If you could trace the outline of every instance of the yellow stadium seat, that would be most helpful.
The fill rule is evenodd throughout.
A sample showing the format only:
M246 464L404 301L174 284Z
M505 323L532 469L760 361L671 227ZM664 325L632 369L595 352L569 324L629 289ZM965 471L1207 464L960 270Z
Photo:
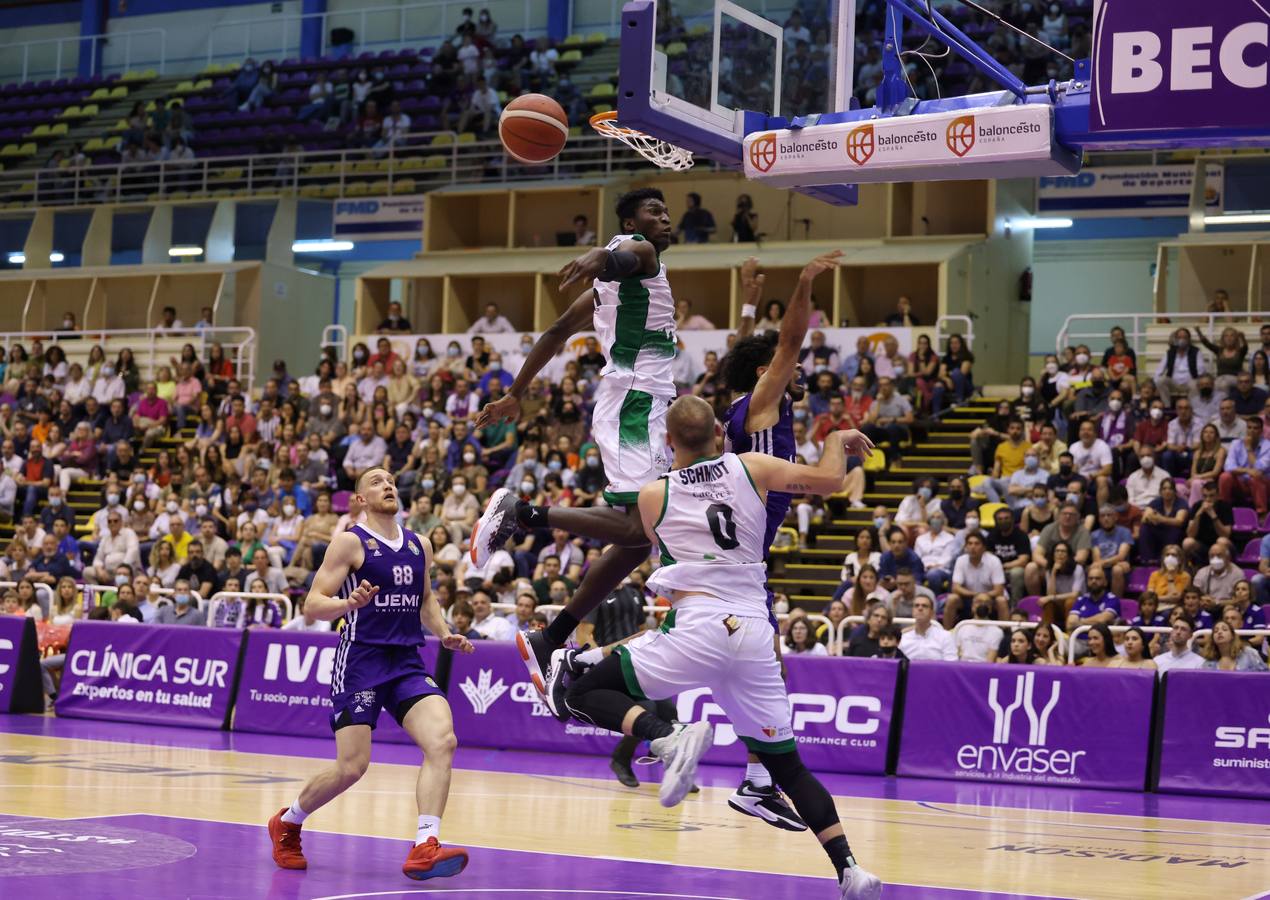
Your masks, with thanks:
M392 187L392 193L396 195L410 194L416 192L416 181L411 178L407 178L394 181Z
M374 160L362 160L356 162L351 165L350 171L357 174L372 174L378 172L378 163Z
M687 52L687 47L684 42L676 41L669 44L666 48L666 54L668 58L674 58L682 55Z
M222 73L223 69L222 65L218 63L210 63L204 68L200 74L200 76L213 75L218 75Z
M299 195L305 197L320 197L322 194L322 187L317 185L305 185L300 187L299 191Z
M85 153L95 152L104 149L104 143L102 139L94 137L86 141L82 148Z
M354 182L345 184L344 196L348 196L352 197L359 196L366 196L370 194L370 185L365 182Z
M49 133L50 136L62 136L67 134L69 130L69 125L64 122L58 122L51 126Z
M996 512L1002 509L1009 509L1008 504L998 502L996 503L985 503L980 506L979 511L981 522L994 522Z
M128 129L129 125L126 119L119 119L111 129L112 132L121 132Z
M972 496L978 499L986 499L986 496L981 489L983 484L987 480L987 476L981 475L974 475L968 481L968 485Z
M568 35L562 42L560 46L567 47L572 47L581 46L584 42L584 36L577 33Z
M21 145L20 150L20 155L25 156L35 156L38 152L38 146L33 142L28 142Z
M699 23L692 26L688 29L688 34L693 37L702 37L710 33L710 26L704 23Z
M184 200L189 198L190 196L189 192L185 191L173 191L167 196L171 200Z
M172 90L173 93L180 94L192 93L195 89L194 81L189 80L185 80L178 83Z
M592 106L592 112L595 113L610 112L613 108L612 106L606 103L602 103Z
M40 124L27 134L30 137L40 138L48 136L50 133L50 126L47 124Z
M333 169L333 164L324 162L320 162L313 164L306 168L302 174L309 176L322 176L329 175Z
M81 115L85 117L90 117L98 115L99 111L99 108L97 104L87 104L81 107Z
M197 91L201 91L211 89L213 85L212 79L201 79L195 83L194 88Z
M379 179L369 183L369 190L372 195L379 196L390 194L390 183L388 179Z
M144 70L137 70L125 72L120 78L121 82L135 82L148 81L157 78L158 72L153 69L148 69Z
M569 139L582 137L583 132L582 126L571 126L569 130Z
M457 138L457 143L461 145L466 144L475 143L477 139L476 134L472 132L461 132Z
M91 101L104 100L110 100L110 90L103 87L95 90L90 94L89 99Z
M210 180L217 181L234 181L241 180L243 176L243 169L240 167L231 167L222 171L211 174Z
M397 169L401 171L416 171L423 168L424 162L423 158L418 156L412 156L404 158L398 158L397 163Z
M434 136L430 142L430 146L437 147L449 145L454 143L454 136L451 134L439 134Z
M593 47L603 45L608 42L608 37L606 33L597 31L589 34L585 40L586 45Z
M15 157L20 155L19 145L15 144L8 144L1 148L0 149L0 157Z
M611 83L605 82L595 84L588 93L588 97L593 100L605 100L610 99L616 96L616 89Z
M441 156L433 156L427 158L424 162L424 168L428 170L443 169L447 168L449 164L449 158Z
M109 98L113 100L118 99L124 99L128 97L129 91L127 87L122 85L119 85L109 91Z
M82 112L80 107L76 105L66 107L60 114L58 118L76 118L82 115Z
M566 51L560 55L557 64L563 66L571 66L579 64L583 59L581 51L574 49Z
M145 105L144 110L147 112L153 112L158 108L154 100L151 100Z
M328 198L337 198L341 196L342 190L340 184L329 184L322 187L321 192L321 196Z

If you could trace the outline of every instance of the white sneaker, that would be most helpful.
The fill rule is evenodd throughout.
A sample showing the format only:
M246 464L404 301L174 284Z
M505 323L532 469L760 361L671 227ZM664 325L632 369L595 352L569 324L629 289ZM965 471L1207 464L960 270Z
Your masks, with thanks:
M672 735L654 740L649 746L653 754L664 763L664 770L659 792L659 803L668 808L678 805L695 785L698 762L703 754L712 746L714 727L705 721L689 724L677 724Z
M506 488L499 488L491 496L470 538L469 552L472 563L479 568L484 566L495 551L503 546L514 532L517 524L515 515L516 495Z
M855 866L846 869L839 881L840 900L874 900L881 896L883 884L879 878L861 867Z

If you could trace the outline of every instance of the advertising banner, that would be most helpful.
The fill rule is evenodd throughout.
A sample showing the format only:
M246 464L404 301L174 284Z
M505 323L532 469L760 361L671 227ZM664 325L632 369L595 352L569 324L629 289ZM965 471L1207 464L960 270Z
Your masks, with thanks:
M1150 740L1155 674L1140 670L1071 669L1045 666L994 666L947 662L915 661L909 665L898 767L898 775L1141 790L1145 784Z
M802 759L811 771L885 774L900 663L894 660L792 656L785 659L793 726ZM682 692L677 699L680 721L710 720L716 724L713 748L703 757L706 763L745 765L747 750L707 688Z
M1062 215L1080 218L1126 216L1144 217L1188 215L1195 170L1192 165L1172 166L1124 166L1089 168L1076 175L1065 177L1045 177L1038 179L1038 211L1045 215ZM1221 214L1224 169L1219 165L1208 165L1205 171L1205 204L1207 214Z
M79 621L73 626L56 710L58 715L221 729L228 717L243 631L190 626L123 625L104 621Z
M25 616L0 615L0 713L19 713L42 712L44 708L35 620Z
M330 697L333 664L340 637L334 632L323 633L255 630L248 632L231 728L236 731L260 732L326 738L332 734L329 722L332 705ZM374 739L406 743L412 741L388 711L382 711L375 732ZM429 672L435 673L439 642L429 639L420 652Z
M455 730L460 746L477 746L523 750L601 754L610 754L621 735L573 720L559 724L540 700L513 642L476 641L475 653L453 655L448 688Z
M895 117L752 133L744 138L743 163L746 177L765 181L777 186L816 184L976 178L987 172L998 178L1075 173L1079 168L1078 158L1054 144L1052 110L1048 105L1033 104Z
M1270 91L1266 67L1267 14L1265 5L1258 2L1188 3L1153 0L1094 0L1093 66L1089 127L1090 131L1225 128L1265 125L1270 119Z
M1270 799L1270 690L1264 673L1195 671L1169 671L1164 680L1163 721L1159 751L1158 790L1168 792L1229 795L1241 797Z
M387 240L391 239L422 240L425 199L423 195L400 197L352 198L336 201L333 216L333 240Z

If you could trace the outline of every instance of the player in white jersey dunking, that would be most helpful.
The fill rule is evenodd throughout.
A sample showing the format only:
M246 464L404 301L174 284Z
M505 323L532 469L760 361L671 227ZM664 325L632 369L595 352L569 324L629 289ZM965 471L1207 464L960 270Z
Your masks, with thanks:
M693 784L700 756L711 746L713 727L705 722L674 726L639 704L640 700L666 698L687 690L708 687L748 749L755 753L816 835L837 870L840 898L875 898L881 894L881 881L855 863L830 793L801 763L793 733L789 700L774 653L766 598L767 496L770 491L828 494L840 489L846 462L845 446L857 436L847 430L828 436L819 465L812 468L758 453L714 453L721 431L708 402L686 395L669 407L668 430L674 456L671 472L641 489L628 544L646 538L660 548L662 564L648 583L671 600L672 608L661 628L620 647L572 684L563 700L572 714L601 727L649 740L652 751L666 766L659 797L664 807L678 804Z
M280 810L268 823L275 863L284 869L304 869L308 865L301 849L301 826L306 817L351 787L361 778L370 762L371 738L382 708L387 708L425 754L415 790L419 813L416 840L403 867L404 875L417 880L456 875L467 865L467 852L439 844L440 823L448 796L455 740L449 704L418 656L426 626L447 649L472 653L473 647L464 636L452 634L430 586L432 548L428 540L397 526L399 503L393 475L380 466L361 472L355 486L358 503L365 511L365 520L334 537L304 603L306 612L325 620L346 618L332 673L332 728L336 737L337 763L308 781L291 807Z

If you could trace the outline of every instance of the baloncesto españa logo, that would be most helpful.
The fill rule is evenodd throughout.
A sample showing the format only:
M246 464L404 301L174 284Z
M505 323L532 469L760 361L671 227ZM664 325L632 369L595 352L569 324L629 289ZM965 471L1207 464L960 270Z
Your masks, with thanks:
M749 148L749 157L751 165L760 172L766 173L773 167L777 158L777 142L775 133L767 133L752 141Z
M991 743L981 744L967 743L958 748L956 758L958 768L967 774L1007 774L1045 781L1050 776L1078 781L1078 762L1088 751L1050 748L1049 721L1060 700L1062 684L1056 679L1051 682L1048 698L1042 699L1044 692L1036 690L1035 673L1029 671L1014 678L1012 699L1009 693L1008 678L991 678L988 685L987 704L993 715L993 731Z
M975 118L972 114L953 119L947 126L945 137L946 145L951 152L959 157L964 157L976 144L975 123Z

